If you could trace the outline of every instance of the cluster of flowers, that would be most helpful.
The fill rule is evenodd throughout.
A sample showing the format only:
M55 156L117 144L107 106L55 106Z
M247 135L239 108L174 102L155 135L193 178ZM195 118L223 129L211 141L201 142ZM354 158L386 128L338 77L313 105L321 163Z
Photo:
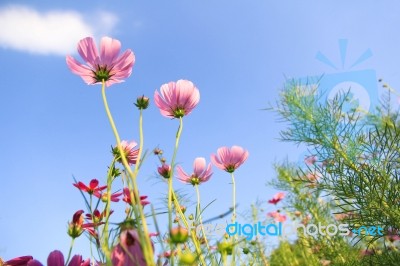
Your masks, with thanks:
M81 40L78 44L78 52L85 63L83 64L71 56L67 56L66 62L71 71L81 77L86 84L101 84L104 104L112 128L118 144L113 149L113 162L109 168L106 185L100 186L98 179L92 179L88 185L82 182L72 184L81 191L88 207L88 213L84 214L84 210L78 210L73 216L68 228L68 234L72 239L71 247L66 262L62 253L56 250L50 253L47 264L52 266L63 265L101 265L105 263L109 265L154 265L153 256L154 246L149 237L157 235L148 233L143 207L149 204L148 197L140 194L137 188L136 180L141 160L141 154L143 141L141 136L139 147L135 141L121 141L109 110L105 94L105 88L120 82L131 75L135 59L134 53L128 49L120 55L121 43L117 40L107 37L102 38L99 52L94 41L90 36ZM154 92L154 101L162 116L179 119L182 124L182 117L189 115L200 101L200 92L190 80L179 80L175 82L170 82L162 85L159 91ZM169 165L163 158L157 172L168 182L168 198L169 232L170 254L176 254L173 244L184 243L187 239L188 232L182 226L172 227L172 212L174 203L176 211L180 212L180 219L187 228L186 218L183 214L172 186L172 180L174 176L174 162L178 144L175 145L174 156ZM211 162L218 168L231 174L234 186L233 172L248 159L249 152L239 146L220 147L215 154L211 154ZM205 158L199 157L194 160L192 173L188 174L181 166L176 166L176 177L181 181L196 187L210 179L213 173L211 163L207 164ZM86 231L102 254L105 261L98 262L88 259L83 261L81 256L75 255L70 259L74 239L85 233ZM109 240L109 218L113 211L110 207L111 202L118 202L121 198L129 207L126 212L127 216L126 220L121 223L118 243ZM25 265L34 266L43 264L29 256L24 256L3 262L0 258L0 266L10 266ZM112 182L120 175L125 186L121 192L111 193ZM140 115L149 105L149 97L139 96L135 105L140 109ZM192 236L197 255L192 258L203 260L199 247L199 242L196 235ZM99 210L99 203L92 207L92 195L105 204L104 210ZM124 176L115 165L117 161L124 166ZM182 127L180 123L176 143L178 143ZM157 149L154 153L159 155L163 152ZM233 196L233 206L235 206L235 194ZM234 208L232 220L236 216ZM87 201L85 192L91 200ZM197 210L200 214L200 202ZM130 166L136 166L133 171Z

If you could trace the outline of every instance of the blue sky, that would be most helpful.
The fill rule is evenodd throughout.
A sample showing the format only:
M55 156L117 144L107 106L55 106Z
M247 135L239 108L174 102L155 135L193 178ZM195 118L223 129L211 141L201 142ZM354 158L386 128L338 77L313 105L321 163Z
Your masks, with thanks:
M91 35L98 41L105 35L121 40L123 49L132 49L137 57L132 76L124 83L113 86L107 90L108 100L122 138L138 140L137 120L138 114L133 105L136 97L143 94L153 98L154 92L164 83L184 78L193 81L200 90L202 100L192 114L184 119L184 129L177 161L189 172L195 157L201 156L207 158L221 146L241 145L250 152L249 159L236 173L239 211L246 211L257 198L266 202L276 191L264 184L275 177L272 165L286 158L297 161L303 156L304 149L278 141L279 131L285 126L277 122L274 114L262 109L275 102L286 77L300 78L310 76L348 73L346 78L360 78L351 71L373 70L377 78L382 78L394 88L399 88L400 37L397 30L400 26L399 5L394 0L379 4L374 1L289 1L285 3L261 0L247 1L177 1L142 3L122 0L117 5L106 1L78 4L73 1L3 0L0 5L0 66L2 95L0 109L1 184L0 205L0 257L7 259L30 254L43 261L51 250L58 249L66 253L70 242L65 229L75 210L85 208L79 193L72 185L72 175L85 183L94 177L104 181L107 165L111 162L110 147L115 141L102 104L100 86L88 86L68 70L65 61L66 54L75 54L76 44L81 38ZM170 159L178 121L163 118L153 103L145 113L145 147L150 150L159 145ZM230 176L214 167L214 174L211 180L200 187L203 205L217 199L203 217L211 217L228 209L231 202ZM154 178L157 165L156 158L150 156L140 176L140 189L156 206L160 206L166 188ZM89 257L89 251L86 239L82 238L77 241L75 252ZM319 51L339 67L334 69L314 58ZM347 52L342 65L338 42L341 38L347 40ZM350 68L360 55L369 48L372 56L358 65ZM176 188L184 188L188 194L194 196L194 190L175 181ZM376 95L378 84L369 82L371 95Z

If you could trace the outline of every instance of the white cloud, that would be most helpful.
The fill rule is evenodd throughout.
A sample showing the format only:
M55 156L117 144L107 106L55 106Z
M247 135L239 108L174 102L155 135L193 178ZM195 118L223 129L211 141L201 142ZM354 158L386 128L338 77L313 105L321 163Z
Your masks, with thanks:
M64 55L76 52L77 42L84 37L99 34L104 34L112 30L117 22L117 18L112 14L105 12L99 12L93 15L97 20L101 22L91 26L87 21L83 19L84 16L77 12L71 11L53 11L41 13L31 8L23 6L11 6L0 9L0 47L7 48L39 54L49 54Z

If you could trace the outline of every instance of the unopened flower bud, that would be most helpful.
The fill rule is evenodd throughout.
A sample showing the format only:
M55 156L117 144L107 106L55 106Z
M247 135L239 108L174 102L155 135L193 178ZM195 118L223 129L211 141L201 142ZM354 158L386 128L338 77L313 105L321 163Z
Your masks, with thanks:
M155 148L153 152L155 156L156 155L160 155L164 153L163 152L161 149L157 148Z
M170 232L170 238L173 243L177 244L181 243L185 243L187 241L189 234L188 236L188 231L186 228L179 226L178 227L172 228Z
M186 207L182 205L181 204L180 208L183 214L184 213L186 212Z
M222 254L226 253L224 254L231 255L232 253L233 247L232 243L224 241L225 242L222 242L218 243L218 251Z
M157 167L159 168L157 169L159 174L163 177L167 179L170 178L170 174L171 168L168 164L163 163L161 167Z
M138 106L138 109L147 109L147 108L149 105L149 98L144 96L143 94L143 96L139 96L137 99L136 103L135 104L137 108Z
M179 265L195 265L196 260L196 256L192 253L184 253L179 256Z
M249 248L245 247L246 248L242 248L244 249L242 250L244 254L248 254L250 252Z
M67 230L68 235L72 237L72 238L76 238L80 236L83 232L83 227L82 229L83 221L83 215L84 211L83 210L79 210L73 215L73 219L71 223L69 223L68 232Z

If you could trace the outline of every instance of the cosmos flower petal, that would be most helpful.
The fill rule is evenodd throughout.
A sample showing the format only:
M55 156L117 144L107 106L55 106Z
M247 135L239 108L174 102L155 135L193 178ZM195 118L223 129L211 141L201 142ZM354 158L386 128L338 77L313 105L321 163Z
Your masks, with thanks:
M43 264L39 261L35 259L28 261L28 263L23 265L30 266L43 266ZM48 264L48 266L51 266L51 264ZM5 264L8 265L10 264ZM56 266L58 265L53 265Z
M71 71L72 72L75 74L79 75L84 81L86 83L90 85L96 82L94 78L93 77L93 71L87 66L83 65L71 56L67 56L66 59L67 64Z
M99 56L98 54L96 45L92 37L87 37L78 42L78 52L82 59L93 68L95 68L96 64L99 60Z
M64 257L61 251L57 250L53 250L49 255L47 261L47 265L50 266L64 266Z
M176 169L178 176L177 178L183 182L186 183L190 183L191 177L191 176L186 173L182 168L181 166L177 166Z
M223 170L225 170L225 167L220 160L215 154L212 154L211 157L211 162L217 167Z
M208 181L212 175L213 174L212 169L211 163L209 163L207 168L205 172L203 173L202 180L204 182Z
M206 162L205 158L201 157L199 157L195 159L193 165L194 171L194 175L198 177L200 177L203 173L206 167Z
M102 61L104 64L112 67L114 63L114 61L117 57L120 51L121 45L120 41L113 39L109 37L104 37L101 39L100 50L100 57Z

